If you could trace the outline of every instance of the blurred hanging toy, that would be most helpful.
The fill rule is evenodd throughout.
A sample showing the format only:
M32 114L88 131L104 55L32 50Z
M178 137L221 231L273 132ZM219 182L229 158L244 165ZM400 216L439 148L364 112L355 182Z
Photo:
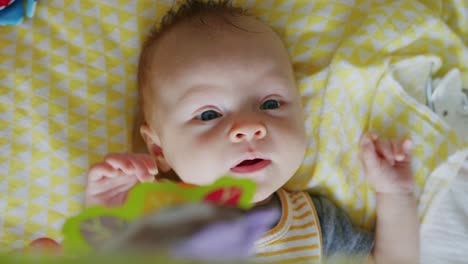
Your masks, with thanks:
M166 182L158 183L142 183L132 189L125 203L121 206L112 208L100 206L95 206L87 208L78 215L67 219L63 227L64 241L63 245L66 253L88 253L105 251L124 234L133 223L139 222L147 216L156 215L163 210L190 204L208 203L240 208L248 208L256 186L248 181L228 178L224 178L209 186L194 186L181 183ZM173 218L169 224L177 222Z
M0 0L0 25L18 25L22 21L24 16L29 17L27 18L32 18L35 12L36 0Z
M224 177L209 186L196 186L175 182L144 183L137 185L130 193L127 200L122 206L111 208L100 206L94 206L86 209L81 213L66 220L63 229L64 241L60 244L50 238L44 237L34 240L26 248L13 252L21 254L13 257L25 256L23 260L28 261L27 257L46 256L69 258L83 258L83 263L87 263L95 257L135 256L156 257L155 263L169 263L173 260L226 261L242 261L252 256L255 241L272 226L281 213L276 207L264 207L254 210L248 210L252 205L252 199L255 192L255 183L249 180Z

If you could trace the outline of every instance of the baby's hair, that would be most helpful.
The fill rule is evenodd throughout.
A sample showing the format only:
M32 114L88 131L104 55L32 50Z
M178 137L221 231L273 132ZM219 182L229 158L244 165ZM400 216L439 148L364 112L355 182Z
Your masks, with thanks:
M177 7L172 8L162 19L160 25L153 28L152 35L159 34L166 29L172 26L185 19L197 16L203 14L217 14L228 13L232 15L246 15L246 10L239 7L234 7L231 0L220 0L216 1L210 0L206 1L198 0L186 0Z
M162 19L153 26L149 34L143 44L139 59L137 78L138 98L137 110L134 121L132 141L132 150L136 152L141 152L144 148L144 144L139 131L140 127L145 121L147 117L144 112L145 104L143 93L149 84L151 76L150 72L153 48L156 44L157 40L167 31L179 23L188 19L200 16L200 21L205 25L202 15L207 15L228 14L234 16L248 15L245 9L238 7L232 6L232 0L186 0L177 4L164 15Z

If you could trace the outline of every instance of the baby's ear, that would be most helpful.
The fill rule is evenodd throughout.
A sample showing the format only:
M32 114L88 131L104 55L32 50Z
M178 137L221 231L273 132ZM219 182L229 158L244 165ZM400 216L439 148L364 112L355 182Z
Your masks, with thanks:
M151 155L156 156L161 155L162 151L160 147L160 141L159 137L153 129L145 123L140 126L140 132L141 136L145 142L148 150L149 151Z
M140 132L142 137L146 144L148 152L154 157L157 164L158 170L161 172L166 172L170 170L171 168L164 157L163 151L161 147L160 139L156 132L149 126L145 123L140 128Z

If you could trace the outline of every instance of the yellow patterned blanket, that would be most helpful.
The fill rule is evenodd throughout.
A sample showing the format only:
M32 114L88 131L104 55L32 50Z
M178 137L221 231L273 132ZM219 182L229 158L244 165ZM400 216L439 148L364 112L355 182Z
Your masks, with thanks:
M82 210L85 175L90 164L100 160L105 153L130 150L132 119L135 106L136 66L141 40L152 24L168 10L173 0L149 1L144 0L112 1L71 0L67 1L40 1L34 18L14 27L0 27L0 248L19 247L33 239L42 236L60 239L60 228L65 218ZM372 192L368 188L357 158L357 143L363 131L374 130L389 136L410 135L416 143L414 166L420 195L431 190L425 183L431 172L453 152L465 145L439 117L408 93L407 85L402 85L398 62L414 60L414 67L425 67L435 60L442 63L427 70L427 78L441 76L455 67L461 71L464 84L468 87L468 3L463 0L380 1L368 0L240 0L234 2L251 10L272 25L283 37L290 51L307 116L306 124L310 141L306 159L298 174L287 184L290 189L310 188L314 192L326 194L349 212L354 222L362 226L372 228L375 208ZM430 203L430 199L421 199L420 216Z

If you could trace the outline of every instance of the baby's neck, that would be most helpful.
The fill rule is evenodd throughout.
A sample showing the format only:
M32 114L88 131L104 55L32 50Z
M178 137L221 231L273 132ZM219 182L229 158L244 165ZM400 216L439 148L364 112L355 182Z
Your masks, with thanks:
M267 198L261 201L256 203L253 208L254 209L260 209L264 208L273 207L281 208L281 202L277 194L275 193L274 193Z
M274 194L271 195L265 199L256 203L255 203L254 207L262 206L267 204L271 202L273 198Z

